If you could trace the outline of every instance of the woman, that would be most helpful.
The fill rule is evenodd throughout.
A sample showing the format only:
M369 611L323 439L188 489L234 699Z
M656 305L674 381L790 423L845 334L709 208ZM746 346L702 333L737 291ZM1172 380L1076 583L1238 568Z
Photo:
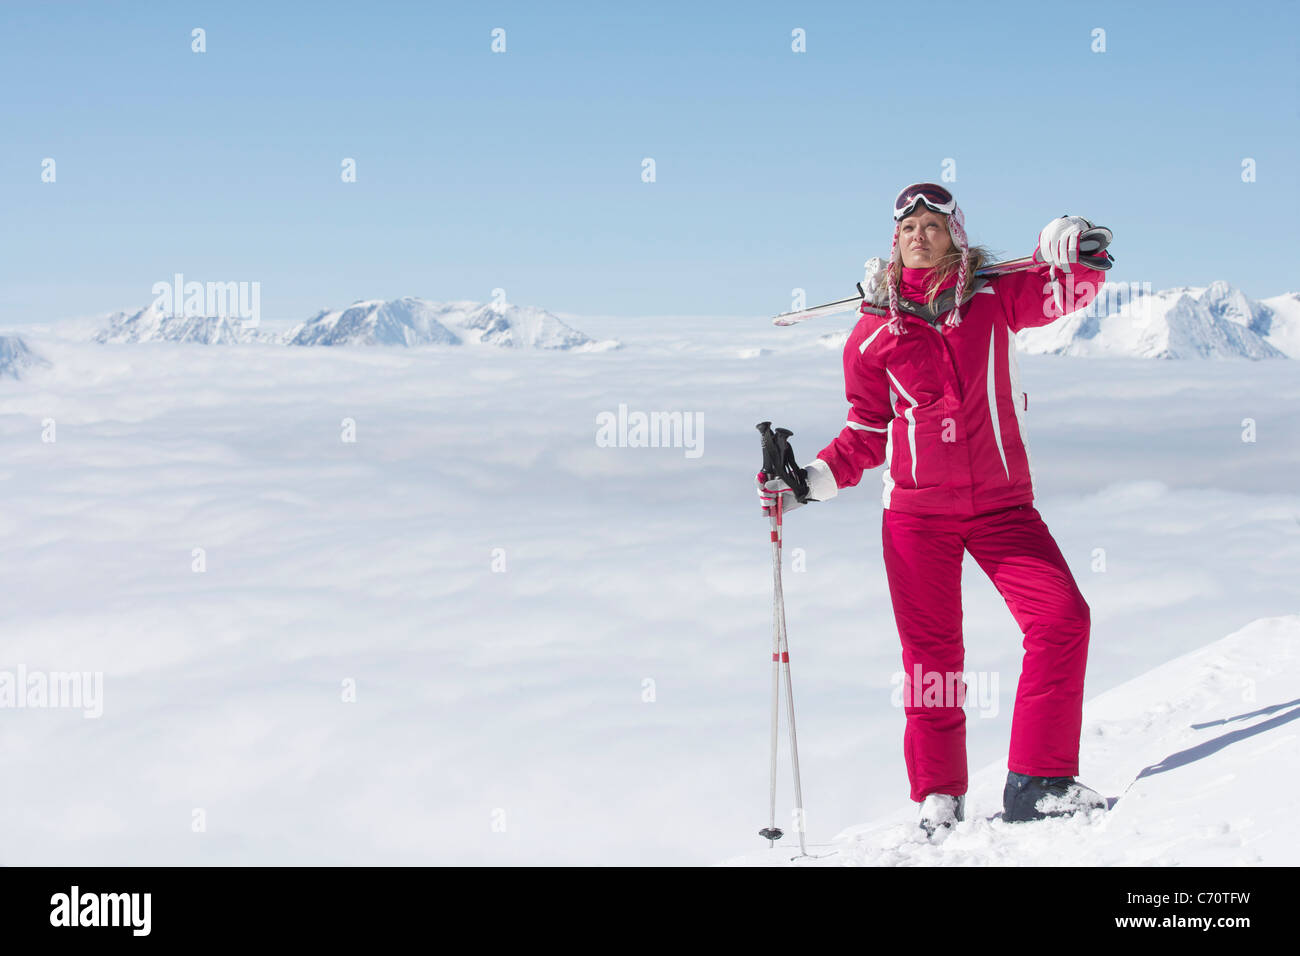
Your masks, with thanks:
M1078 263L1078 238L1091 224L1076 216L1052 220L1039 234L1040 269L984 279L974 277L987 253L968 246L962 213L946 187L925 183L907 186L896 199L890 263L867 276L863 314L845 345L843 363L849 410L842 432L805 468L810 500L823 501L858 483L864 471L884 463L882 533L886 573L902 647L906 723L904 751L913 800L920 803L921 825L928 836L963 819L967 786L960 576L964 551L969 551L998 589L1023 633L1025 650L1013 717L1002 820L1014 822L1066 814L1106 804L1098 794L1076 782L1090 610L1034 503L1034 484L1026 442L1014 336L1019 329L1047 324L1091 302L1106 275ZM776 478L758 483L765 511L780 494L785 511L800 506L785 481ZM912 684L919 672L926 687L953 688L957 694L932 694ZM887 312L881 316L865 310L869 303Z

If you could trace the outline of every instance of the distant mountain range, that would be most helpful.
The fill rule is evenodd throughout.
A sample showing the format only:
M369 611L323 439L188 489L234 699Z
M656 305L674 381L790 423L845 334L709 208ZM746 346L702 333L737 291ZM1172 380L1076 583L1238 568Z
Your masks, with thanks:
M113 313L109 318L107 326L92 336L92 341L105 344L113 344L160 341L221 345L260 341L273 341L278 337L255 328L246 330L239 318L188 316L162 313L155 303L134 313L121 312Z
M411 346L420 345L482 345L502 348L595 351L618 346L614 341L599 342L568 325L544 309L511 305L501 307L469 301L438 303L419 298L407 297L394 300L373 300L357 302L343 310L324 311L291 330L283 339L289 345L330 345L347 344Z
M1044 327L1021 330L1017 335L1020 350L1026 353L1171 359L1206 358L1300 358L1300 293L1289 293L1262 300L1253 300L1227 282L1217 281L1205 288L1175 288L1133 298L1103 317L1082 310Z
M164 315L152 305L132 313L116 312L91 338L98 343L169 342L228 345L256 342L297 346L435 346L578 351L601 351L621 346L616 340L597 341L541 308L485 304L469 301L435 302L413 296L398 299L358 301L343 309L324 310L284 333L245 327L239 319ZM1165 359L1220 358L1272 359L1300 357L1300 293L1293 292L1254 301L1225 281L1216 281L1204 288L1181 287L1133 297L1105 315L1085 309L1043 327L1023 330L1016 335L1021 353L1093 357L1108 356ZM29 369L50 364L16 335L0 335L0 377L19 378ZM824 334L817 342L833 349L843 345L847 330ZM768 349L745 349L742 357L762 356Z
M152 305L133 313L120 312L110 316L108 325L92 337L99 343L155 342L188 342L213 345L265 342L301 346L373 345L410 347L428 345L465 346L576 351L601 351L619 346L614 340L598 341L573 328L543 309L510 305L497 306L469 301L439 303L409 296L393 300L364 300L338 310L325 310L281 335L258 328L245 328L239 319L164 315Z

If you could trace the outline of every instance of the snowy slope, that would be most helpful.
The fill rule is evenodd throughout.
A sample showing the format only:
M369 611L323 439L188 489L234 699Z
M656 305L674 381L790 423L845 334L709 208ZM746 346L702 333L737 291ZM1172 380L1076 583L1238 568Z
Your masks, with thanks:
M267 340L270 336L256 328L245 328L241 319L230 317L187 316L163 313L156 301L134 313L116 312L109 317L108 325L94 334L91 340L103 344L113 344L147 342L167 342L213 344L231 344Z
M0 335L0 377L21 378L28 368L46 366L50 364L43 357L32 351L21 337L14 335Z
M1278 297L1280 308L1254 300L1224 281L1217 281L1204 288L1179 287L1130 298L1109 314L1097 315L1093 309L1084 309L1047 326L1022 330L1018 335L1020 350L1025 353L1172 359L1203 358L1243 358L1254 359L1300 357L1300 323L1287 311L1286 296Z
M1300 774L1300 615L1260 619L1201 649L1172 660L1085 703L1079 779L1107 797L1111 809L1076 818L1007 825L999 819L1006 765L1000 760L971 776L965 821L932 845L916 829L915 803L880 821L843 831L831 844L808 848L821 858L794 860L793 865L1291 865L1300 857L1300 822L1295 813L1295 785ZM798 837L790 832L779 847L731 860L731 865L791 865Z
M542 309L507 305L499 309L490 304L462 301L437 303L412 296L394 300L373 300L357 302L343 310L325 310L289 332L285 340L292 345L332 345L347 344L408 346L478 344L500 347L587 351L602 350L615 346L613 342L599 343Z

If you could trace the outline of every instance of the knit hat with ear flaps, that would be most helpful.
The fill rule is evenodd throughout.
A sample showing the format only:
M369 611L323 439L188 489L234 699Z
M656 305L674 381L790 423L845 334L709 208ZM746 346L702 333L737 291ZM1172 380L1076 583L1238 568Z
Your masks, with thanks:
M960 250L961 255L954 295L954 307L945 321L946 326L955 327L961 323L960 310L961 294L965 288L968 275L969 245L964 226L964 216L954 198L951 213L945 214L953 244ZM889 301L889 331L897 336L907 332L898 309L898 292L891 265L897 260L901 267L901 253L898 248L898 238L902 220L897 220L895 225L891 247L890 266L886 273ZM899 200L917 188L929 186L947 192L941 187L934 187L930 184L913 184L899 193ZM895 208L900 204L896 199Z

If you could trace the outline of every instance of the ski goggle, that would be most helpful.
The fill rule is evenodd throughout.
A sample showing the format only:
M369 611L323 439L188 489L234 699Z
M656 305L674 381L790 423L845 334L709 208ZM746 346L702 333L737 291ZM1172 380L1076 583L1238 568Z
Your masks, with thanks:
M912 213L917 207L921 203L934 212L946 215L951 214L957 206L955 200L950 192L943 187L933 183L920 183L907 186L899 193L894 206L894 218L897 222Z

